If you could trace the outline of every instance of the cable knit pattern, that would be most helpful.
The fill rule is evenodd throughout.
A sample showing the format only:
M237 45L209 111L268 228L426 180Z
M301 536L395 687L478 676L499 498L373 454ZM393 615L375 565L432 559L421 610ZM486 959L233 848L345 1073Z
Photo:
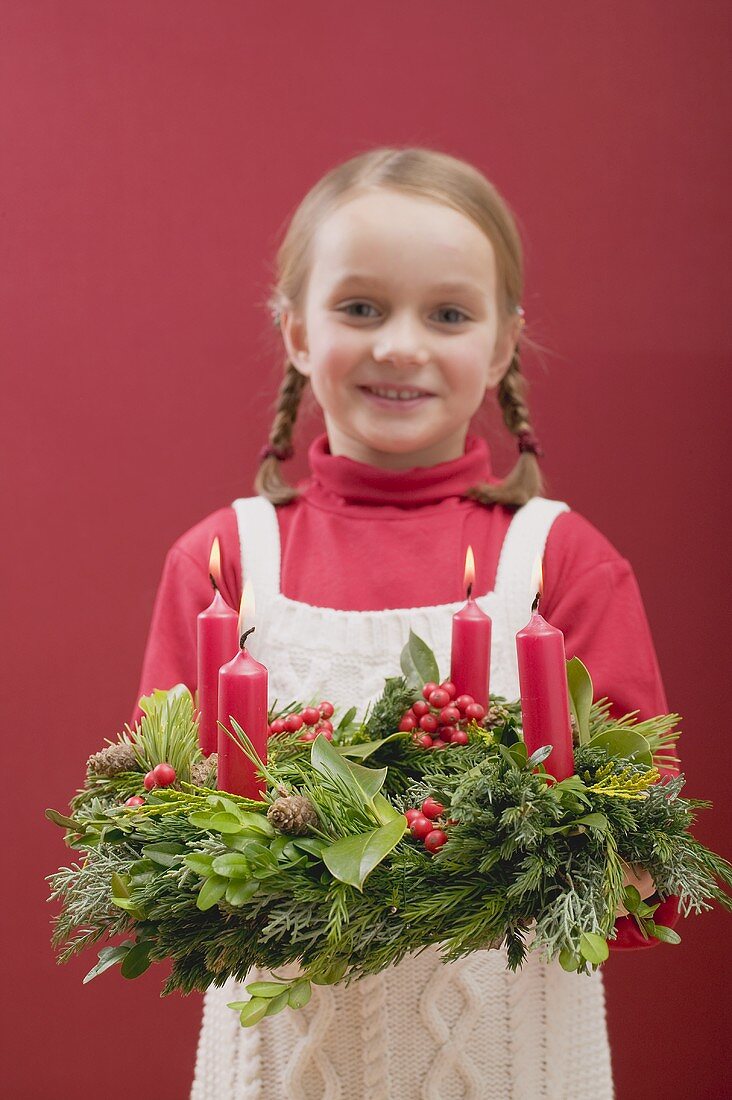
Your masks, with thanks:
M336 987L313 987L312 999L303 1009L283 1012L245 1030L226 1002L247 999L244 984L270 975L254 968L242 984L230 979L222 988L210 987L206 994L191 1100L412 1100L612 1100L613 1091L602 976L568 974L531 953L520 973L507 970L505 949L476 952L451 964L444 963L435 945L409 956L390 970ZM290 600L280 592L280 549L276 511L263 497L234 501L242 549L242 574L254 581L257 629L250 639L252 653L270 668L270 702L286 703L312 696L331 699L338 707L358 702L362 709L382 692L384 677L395 674L410 627L433 648L443 675L449 670L451 618L461 604L361 612L339 611ZM569 508L564 502L536 498L515 512L501 552L494 591L478 597L477 602L492 618L491 691L512 699L519 697L514 635L530 618L532 569L556 516ZM298 973L296 963L278 974Z

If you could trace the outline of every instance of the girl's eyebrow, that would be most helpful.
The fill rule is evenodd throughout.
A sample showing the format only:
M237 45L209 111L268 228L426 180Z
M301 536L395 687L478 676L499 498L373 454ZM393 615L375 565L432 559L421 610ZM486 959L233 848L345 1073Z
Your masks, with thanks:
M447 280L433 286L431 290L436 293L445 293L469 291L484 297L487 293L486 289L472 280L453 279L455 280ZM365 273L357 272L351 272L340 277L334 285L333 290L338 290L351 283L366 284L378 283L380 278Z

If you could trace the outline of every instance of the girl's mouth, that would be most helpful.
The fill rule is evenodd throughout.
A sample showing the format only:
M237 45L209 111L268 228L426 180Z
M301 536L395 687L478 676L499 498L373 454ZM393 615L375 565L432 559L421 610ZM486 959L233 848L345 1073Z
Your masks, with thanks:
M385 408L406 410L422 404L433 398L436 395L411 387L359 386L359 390L373 403Z

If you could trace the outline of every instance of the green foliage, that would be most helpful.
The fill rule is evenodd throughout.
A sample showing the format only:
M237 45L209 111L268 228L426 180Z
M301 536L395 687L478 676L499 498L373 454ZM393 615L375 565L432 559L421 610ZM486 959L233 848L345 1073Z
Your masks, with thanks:
M503 717L490 729L472 722L467 745L426 752L395 729L424 679L439 679L432 655L413 633L403 655L404 676L387 679L382 695L359 723L352 708L337 722L333 744L323 737L304 745L297 735L272 737L266 765L236 722L230 735L267 780L262 802L191 785L153 790L137 809L120 804L126 780L90 776L67 814L46 812L83 859L50 875L51 898L61 902L51 939L63 962L100 940L125 936L123 943L103 946L85 982L118 965L124 978L135 978L158 960L173 964L162 993L201 991L232 976L242 981L253 966L269 971L298 961L301 973L293 980L249 983L250 1000L231 1004L246 1027L271 1014L308 1003L314 985L353 980L382 970L429 944L438 944L446 962L487 946L502 947L508 968L518 969L532 949L572 972L587 973L605 961L621 901L646 936L677 944L679 934L654 922L657 905L644 901L634 887L624 887L623 863L636 863L652 872L660 897L679 896L682 914L709 909L713 900L731 910L732 866L691 835L696 811L710 803L682 797L683 775L661 781L655 766L675 737L676 714L634 723L632 715L611 720L609 702L592 703L585 666L569 671L581 742L575 749L575 774L558 783L546 770L546 745L529 757L520 735L520 705L492 697ZM199 756L190 696L180 692L149 696L133 741L145 763L165 758L183 773ZM403 812L431 794L446 807L448 842L433 855L409 835ZM267 808L285 790L309 799L319 822L306 837L282 834L267 820Z

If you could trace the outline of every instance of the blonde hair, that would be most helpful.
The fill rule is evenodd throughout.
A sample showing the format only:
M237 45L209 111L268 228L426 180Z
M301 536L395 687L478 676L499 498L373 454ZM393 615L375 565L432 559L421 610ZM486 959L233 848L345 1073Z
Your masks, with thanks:
M507 324L520 307L523 290L523 250L514 218L504 199L481 172L468 163L445 153L418 147L378 148L356 155L325 174L305 196L292 217L276 257L276 283L267 303L276 321L282 308L303 308L311 262L313 241L317 229L336 208L359 194L381 188L431 199L454 209L469 218L486 234L494 250L497 270L497 295L501 326ZM497 484L482 483L468 489L465 494L485 504L521 505L544 492L544 482L535 453L523 450L511 472ZM303 391L308 381L286 356L283 377L276 400L276 411L269 435L270 449L287 458L292 452L292 436ZM517 437L532 433L527 397L528 384L521 372L519 348L517 344L507 371L498 386L497 397L506 426ZM255 491L275 504L287 503L300 493L282 478L280 458L270 452L263 457L255 478Z

